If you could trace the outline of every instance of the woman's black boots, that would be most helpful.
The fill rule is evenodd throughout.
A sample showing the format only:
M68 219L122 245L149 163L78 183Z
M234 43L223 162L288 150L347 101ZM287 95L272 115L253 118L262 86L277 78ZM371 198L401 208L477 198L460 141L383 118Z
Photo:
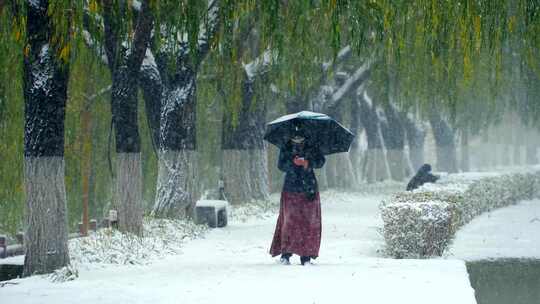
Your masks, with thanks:
M290 261L289 260L292 255L291 253L282 253L280 260L280 263L284 265L289 265L290 263Z
M311 257L307 256L301 256L300 259L302 265L305 265L307 262L307 264L311 264L310 259L311 261Z

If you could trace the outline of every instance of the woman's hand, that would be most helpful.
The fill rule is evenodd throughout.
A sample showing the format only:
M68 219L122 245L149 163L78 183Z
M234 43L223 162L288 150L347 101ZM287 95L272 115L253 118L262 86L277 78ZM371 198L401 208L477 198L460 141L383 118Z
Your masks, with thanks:
M293 160L293 163L298 166L303 166L306 171L309 165L309 161L301 157L295 156Z

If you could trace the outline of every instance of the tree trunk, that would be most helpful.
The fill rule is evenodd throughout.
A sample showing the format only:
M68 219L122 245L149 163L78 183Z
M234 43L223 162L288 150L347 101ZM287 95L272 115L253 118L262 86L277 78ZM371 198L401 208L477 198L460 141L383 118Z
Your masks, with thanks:
M195 150L184 149L180 150L160 151L159 156L159 161L156 198L152 212L156 217L181 218L189 217L193 202L197 199L193 193L197 193L196 189L197 173L197 154Z
M526 164L529 165L534 165L538 164L538 156L537 145L533 142L529 142L526 147Z
M277 167L279 155L279 150L276 146L272 145L268 145L267 148L268 160L269 184L269 189L271 193L280 192L282 188L283 178L283 174Z
M522 149L522 141L521 136L518 136L518 134L523 134L524 131L519 122L513 124L514 132L515 136L513 136L513 165L516 166L520 166L523 164Z
M308 110L310 111L313 110L309 102L306 97L298 95L289 98L286 102L286 109L288 114Z
M329 157L334 157L336 166L336 187L343 189L353 189L359 184L356 177L354 168L351 160L350 153L340 153Z
M404 142L405 138L403 125L397 111L392 104L389 104L384 106L384 112L387 120L380 123L382 133L386 148L387 155L387 159L392 179L397 181L401 181L405 178L406 172L406 167L404 149Z
M152 212L154 216L179 218L189 216L189 212L198 197L196 186L197 175L196 130L196 74L194 70L185 68L179 73L181 81L172 84L173 88L169 89L162 105L160 128L159 168L155 204Z
M150 131L151 131L151 137L153 145L156 150L160 147L160 127L161 105L163 97L163 86L159 70L154 59L152 52L148 49L142 64L139 80L139 85L142 91L144 99L146 115Z
M534 165L538 164L538 144L539 137L537 132L534 128L533 126L527 126L526 129L524 136L526 138L525 151L525 156L526 164L529 165Z
M327 164L324 166L327 168L326 173L328 186L332 188L351 189L355 187L358 183L356 177L350 158L349 153L339 153L327 157ZM328 111L333 118L338 121L342 121L343 117L337 108L333 108L328 110Z
M386 180L388 176L386 168L386 159L384 154L381 135L380 137L379 120L374 105L366 99L365 92L362 92L357 96L360 110L360 120L366 132L368 147L363 163L363 175L368 183L372 183L378 181Z
M208 14L201 26L201 30L197 44L196 49L189 49L189 41L181 41L176 45L162 46L163 48L154 52L157 56L156 63L162 88L159 127L159 167L156 195L152 215L160 217L172 217L176 218L190 216L195 203L199 196L197 156L196 127L197 86L196 81L198 69L210 50L210 43L218 28L219 21L218 17L219 1L208 1ZM151 79L150 84L156 81L158 77L150 75ZM156 96L161 90L155 90L150 96ZM170 63L176 61L175 69L171 69ZM196 53L196 59L190 54ZM154 101L154 111L148 112L156 113ZM152 65L151 70L155 70Z
M269 190L269 181L268 164L268 160L266 150L266 144L264 144L264 149L256 149L250 150L250 157L252 165L250 172L250 179L253 198L257 200L268 200L270 191Z
M90 188L90 183L92 160L92 136L91 113L88 102L83 107L81 115L81 133L82 137L81 154L81 172L82 194L83 213L82 216L82 229L81 234L85 236L88 235L89 221L89 210Z
M461 170L464 172L469 172L470 170L470 163L469 142L469 132L467 128L462 129L461 140Z
M337 165L338 163L337 154L335 155L331 155L326 157L326 162L324 166L324 171L326 179L326 183L328 188L337 188L338 186L338 174Z
M436 143L437 165L437 170L452 173L457 173L457 158L456 149L454 141L454 132L437 111L437 109L433 107L430 112L429 119L433 132Z
M412 165L413 173L417 171L424 163L424 146L426 134L425 130L422 128L420 123L416 123L411 115L406 114L408 113L403 113L401 116L404 124L405 132L409 148L409 157Z
M479 149L480 151L480 156L477 162L477 166L482 170L489 170L490 166L491 155L493 152L489 147L489 134L487 130L483 130L481 134L481 144Z
M351 121L350 130L355 136L351 145L351 150L350 148L349 156L351 161L351 165L353 169L357 184L361 180L361 176L359 168L360 168L360 162L361 158L360 151L360 110L359 105L355 98L350 98L351 104Z
M111 109L115 134L117 158L117 170L115 203L118 209L118 228L123 232L141 235L143 230L142 225L142 193L141 146L138 128L138 99L137 94L139 74L143 62L153 26L153 16L148 0L143 0L136 21L135 28L129 50L119 46L123 43L118 22L114 13L116 9L111 1L103 1L103 17L105 33L104 37L107 59L112 78Z
M315 169L314 171L317 181L318 181L319 191L323 191L328 189L329 188L328 185L327 177L325 172L325 168L324 167L320 169Z
M57 58L55 48L49 44L49 38L53 32L48 14L48 1L42 1L38 3L27 2L26 26L29 50L24 56L23 77L25 108L24 155L24 179L26 198L24 243L26 248L23 275L28 276L33 274L48 273L69 264L66 197L64 167L64 126L69 74L69 65Z
M253 81L246 76L243 87L242 104L236 123L233 119L233 115L229 111L225 111L223 120L222 137L222 175L225 185L225 192L228 200L234 204L249 202L252 200L267 200L269 197L269 184L267 167L266 146L263 140L265 125L265 106L261 101L257 102L254 98L253 85Z
M118 210L118 227L120 231L138 235L142 235L142 193L141 146L138 128L137 91L136 81L132 75L128 75L128 68L125 66L113 71L113 80L111 106L114 129L115 133L117 159L116 157L115 205Z
M116 168L117 172L115 193L117 194L118 220L118 227L120 231L132 233L136 235L142 235L143 231L142 223L143 217L142 188L141 153L118 153L116 163Z
M24 235L25 253L25 262L23 276L48 273L69 264L67 221L66 195L64 179L65 166L63 156L32 156L26 155L24 169L25 174L26 208L25 217L26 231Z

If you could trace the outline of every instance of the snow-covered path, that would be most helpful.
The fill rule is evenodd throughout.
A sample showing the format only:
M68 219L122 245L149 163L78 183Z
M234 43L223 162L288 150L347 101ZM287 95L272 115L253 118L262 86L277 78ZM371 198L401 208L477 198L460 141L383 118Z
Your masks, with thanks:
M466 260L477 260L495 258L529 258L540 259L540 200L522 201L516 205L494 210L483 214L474 219L458 231L454 240L446 255L452 258L456 258Z
M18 285L0 288L1 303L235 303L351 303L415 303L462 304L475 303L474 292L470 286L464 262L456 260L395 260L382 258L378 252L384 243L377 229L382 225L378 212L378 205L382 197L339 193L332 192L323 194L323 235L320 257L314 266L300 266L297 257L293 257L293 265L287 266L279 265L267 253L273 233L277 214L270 218L249 221L242 223L232 221L227 228L210 231L205 238L189 242L181 255L171 256L147 266L112 266L100 269L80 269L80 277L74 281L58 284L52 283L40 277L18 280Z

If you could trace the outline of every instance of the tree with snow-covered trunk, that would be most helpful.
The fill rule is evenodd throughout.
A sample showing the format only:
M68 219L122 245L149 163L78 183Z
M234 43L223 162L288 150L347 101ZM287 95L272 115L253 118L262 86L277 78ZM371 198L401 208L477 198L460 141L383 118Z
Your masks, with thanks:
M349 98L351 105L351 115L350 130L355 136L352 143L350 148L349 155L356 178L358 183L361 179L361 172L359 169L361 166L360 136L361 132L360 117L360 108L355 96ZM363 90L363 85L356 90Z
M417 171L424 163L424 146L426 134L424 123L415 120L412 114L404 111L405 112L401 112L401 119L403 123L405 134L409 149L409 159L411 163L413 173Z
M225 111L223 118L222 139L222 169L221 177L224 182L226 198L233 204L248 202L252 200L267 200L269 196L268 164L266 144L263 139L265 127L266 106L263 101L255 100L253 85L254 79L246 74L242 88L242 104L236 120L230 111Z
M457 161L457 155L454 137L454 132L450 125L443 119L436 106L433 103L430 107L428 115L430 123L436 144L437 166L438 170L450 173L454 173L458 172Z
M197 180L196 106L197 102L197 74L200 66L210 50L210 44L218 28L219 0L209 0L207 14L200 24L200 30L196 48L192 48L187 33L175 33L180 37L160 45L152 44L152 50L156 56L156 61L162 83L161 103L159 127L159 135L158 156L159 162L155 201L152 212L153 216L178 218L188 216L198 195Z
M387 169L386 158L383 147L383 142L380 127L379 117L376 110L375 106L365 90L358 92L357 99L360 110L360 121L366 133L368 148L362 162L361 170L365 180L369 183L385 180L389 178L389 174Z
M63 53L68 46L53 42L54 29L51 19L48 1L26 1L26 24L27 48L24 53L23 76L23 83L25 107L24 144L24 181L26 197L25 224L24 242L25 246L24 276L42 273L48 273L69 264L65 176L64 147L64 128L69 72L69 54ZM64 43L69 43L69 38L65 38Z
M358 183L352 161L349 155L349 152L345 153L342 153L326 156L327 161L325 166L326 170L326 175L328 187L335 188L350 189L356 187ZM343 121L343 117L340 109L330 109L326 112L332 117L338 121Z
M141 89L143 96L147 121L150 129L152 142L154 148L156 152L160 145L160 127L161 107L161 103L163 96L163 84L160 73L151 50L147 49L145 57L141 66L141 69L139 77L139 86Z
M117 156L116 160L115 203L118 210L118 226L121 231L142 235L142 221L143 213L142 190L141 147L138 125L138 100L137 96L139 72L145 55L153 26L153 14L148 0L143 0L136 17L134 17L134 32L131 40L131 34L123 32L124 22L129 22L127 9L124 5L120 10L113 0L101 0L104 29L104 45L108 66L111 72L112 82L111 102L112 122L114 126Z
M385 119L380 121L381 132L382 134L386 149L386 156L392 179L398 181L402 181L407 174L408 165L406 161L404 150L405 140L405 134L403 124L400 116L394 104L389 101L384 103L380 110Z
M342 116L340 112L343 104L355 99L354 96L360 86L367 80L375 61L369 58L349 76L347 73L336 73L335 86L322 86L313 102L315 110L328 113L336 120L342 121ZM340 153L327 158L326 170L325 170L328 187L353 188L358 184L358 178L349 153Z
M226 107L222 117L221 162L221 172L220 176L224 183L226 197L232 204L245 203L255 200L269 200L269 178L267 145L263 139L264 135L267 109L266 101L257 94L255 85L265 81L273 63L278 58L272 48L259 52L259 33L254 28L254 24L249 23L242 27L238 39L234 43L239 44L239 53L255 53L258 57L243 66L241 73L241 89L239 105L235 107ZM225 104L233 104L230 99Z

